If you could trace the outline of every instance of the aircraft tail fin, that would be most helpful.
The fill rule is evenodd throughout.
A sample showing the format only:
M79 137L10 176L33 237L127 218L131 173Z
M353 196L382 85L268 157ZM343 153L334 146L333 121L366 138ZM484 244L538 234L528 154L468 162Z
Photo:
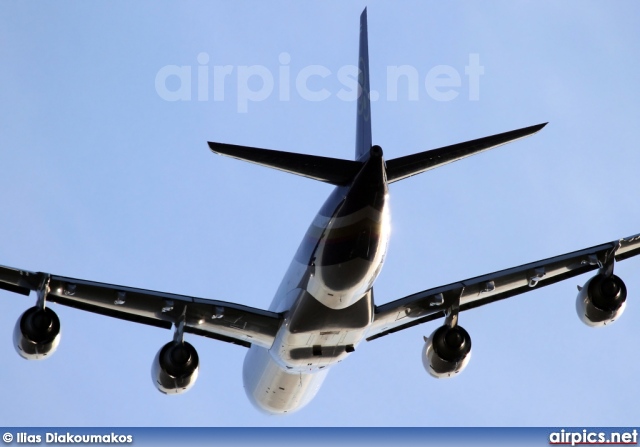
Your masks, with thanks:
M313 179L336 185L346 185L351 182L362 166L363 162L325 157L266 149L220 143L208 142L210 149L215 153L261 165Z
M355 158L358 160L370 151L372 144L371 121L369 74L368 40L367 23L367 10L365 8L361 15L360 20L359 55L358 65L359 69L358 82L357 117L356 126L356 143Z
M542 129L547 123L537 125L528 127L444 147L397 158L386 161L387 171L387 179L389 183L395 182L409 177L441 166L496 147L531 135Z

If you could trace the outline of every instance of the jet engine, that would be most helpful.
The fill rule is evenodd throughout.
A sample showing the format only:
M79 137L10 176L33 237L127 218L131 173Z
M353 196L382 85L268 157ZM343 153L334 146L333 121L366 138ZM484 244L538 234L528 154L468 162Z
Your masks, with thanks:
M14 346L19 355L28 360L41 360L46 358L56 350L60 340L60 322L58 317L54 311L48 308L32 307L23 313L16 323L13 335Z
M623 281L618 276L612 275L609 277L599 274L587 281L578 294L576 302L576 308L578 315L583 322L589 326L594 327L600 327L611 323L622 314L626 306L627 289Z
M425 338L425 345L422 354L422 360L425 368L430 375L436 378L450 378L462 371L466 366L470 360L471 348L471 339L468 333L464 328L457 326L451 327L444 325L433 332L429 338Z
M158 390L165 394L179 394L184 392L191 388L195 382L198 376L199 366L199 358L197 352L193 346L186 342L172 341L161 348L156 355L152 367L152 379Z

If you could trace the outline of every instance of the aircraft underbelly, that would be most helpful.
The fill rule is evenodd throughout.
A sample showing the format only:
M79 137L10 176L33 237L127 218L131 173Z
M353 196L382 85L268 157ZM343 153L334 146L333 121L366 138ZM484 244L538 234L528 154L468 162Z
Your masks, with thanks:
M274 414L290 413L301 408L311 401L321 386L330 366L341 361L349 355L362 340L365 332L373 317L373 302L371 290L353 305L344 309L332 309L325 306L308 293L305 289L297 288L286 294L284 301L293 301L294 305L286 313L285 320L271 348L267 350L253 345L245 357L243 377L245 391L252 404L262 411Z
M281 414L290 413L300 409L310 402L319 390L329 369L313 372L289 371L279 365L273 358L268 350L256 346L252 346L246 356L243 369L243 379L245 391L252 404L261 411L271 414Z
M374 308L372 286L384 262L390 231L384 164L379 148L365 163L349 187L338 186L329 197L310 226L270 306L270 310L282 313L284 319L270 349L265 349L252 345L245 359L243 371L244 388L250 401L260 410L274 414L293 412L303 407L316 395L330 367L347 357L363 339L367 328L373 320Z
M376 277L379 265L367 260L356 258L340 264L316 267L314 275L310 277L307 286L307 291L326 306L335 309L343 309L351 305L371 288L373 281Z

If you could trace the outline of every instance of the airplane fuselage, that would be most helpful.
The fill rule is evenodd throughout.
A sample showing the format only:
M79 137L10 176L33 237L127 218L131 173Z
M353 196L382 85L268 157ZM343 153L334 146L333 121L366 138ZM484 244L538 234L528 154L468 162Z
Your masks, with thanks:
M390 231L387 182L384 162L381 149L374 145L357 176L348 186L337 186L321 208L308 230L274 298L269 310L284 313L284 321L270 349L252 346L245 359L243 374L245 391L253 404L264 412L280 414L295 411L308 403L318 390L329 367L343 360L363 340L368 326L373 319L374 308L372 286L380 271L385 257Z
M243 385L251 403L268 414L286 414L303 408L316 394L331 367L345 359L364 339L369 341L443 317L444 323L424 339L421 357L426 373L436 378L455 377L468 365L471 354L471 336L457 321L461 312L521 294L598 269L597 273L584 284L575 300L579 318L589 326L605 326L617 320L626 307L627 292L624 282L614 274L614 263L640 254L640 234L554 257L427 289L375 307L373 286L385 259L391 229L387 185L537 133L545 123L385 160L380 147L372 145L367 25L366 8L360 17L355 156L352 160L209 141L211 152L336 185L310 225L274 297L269 310L224 301L104 283L9 267L0 266L0 290L26 295L36 291L37 301L17 319L12 337L17 354L28 360L43 360L55 352L60 340L60 320L48 304L54 303L123 320L173 330L173 338L158 350L151 367L151 381L164 394L181 394L192 388L199 374L200 362L196 348L185 339L185 333L248 347L243 369Z

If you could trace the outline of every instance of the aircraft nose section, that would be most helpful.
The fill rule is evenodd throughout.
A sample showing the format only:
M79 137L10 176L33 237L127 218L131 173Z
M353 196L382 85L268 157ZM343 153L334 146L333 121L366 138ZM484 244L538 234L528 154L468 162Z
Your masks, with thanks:
M260 411L269 415L277 415L290 414L297 411L307 405L318 392L329 370L328 368L313 373L303 373L299 371L288 371L275 362L269 351L260 347L252 346L246 354L243 369L243 382L245 391L251 403Z

